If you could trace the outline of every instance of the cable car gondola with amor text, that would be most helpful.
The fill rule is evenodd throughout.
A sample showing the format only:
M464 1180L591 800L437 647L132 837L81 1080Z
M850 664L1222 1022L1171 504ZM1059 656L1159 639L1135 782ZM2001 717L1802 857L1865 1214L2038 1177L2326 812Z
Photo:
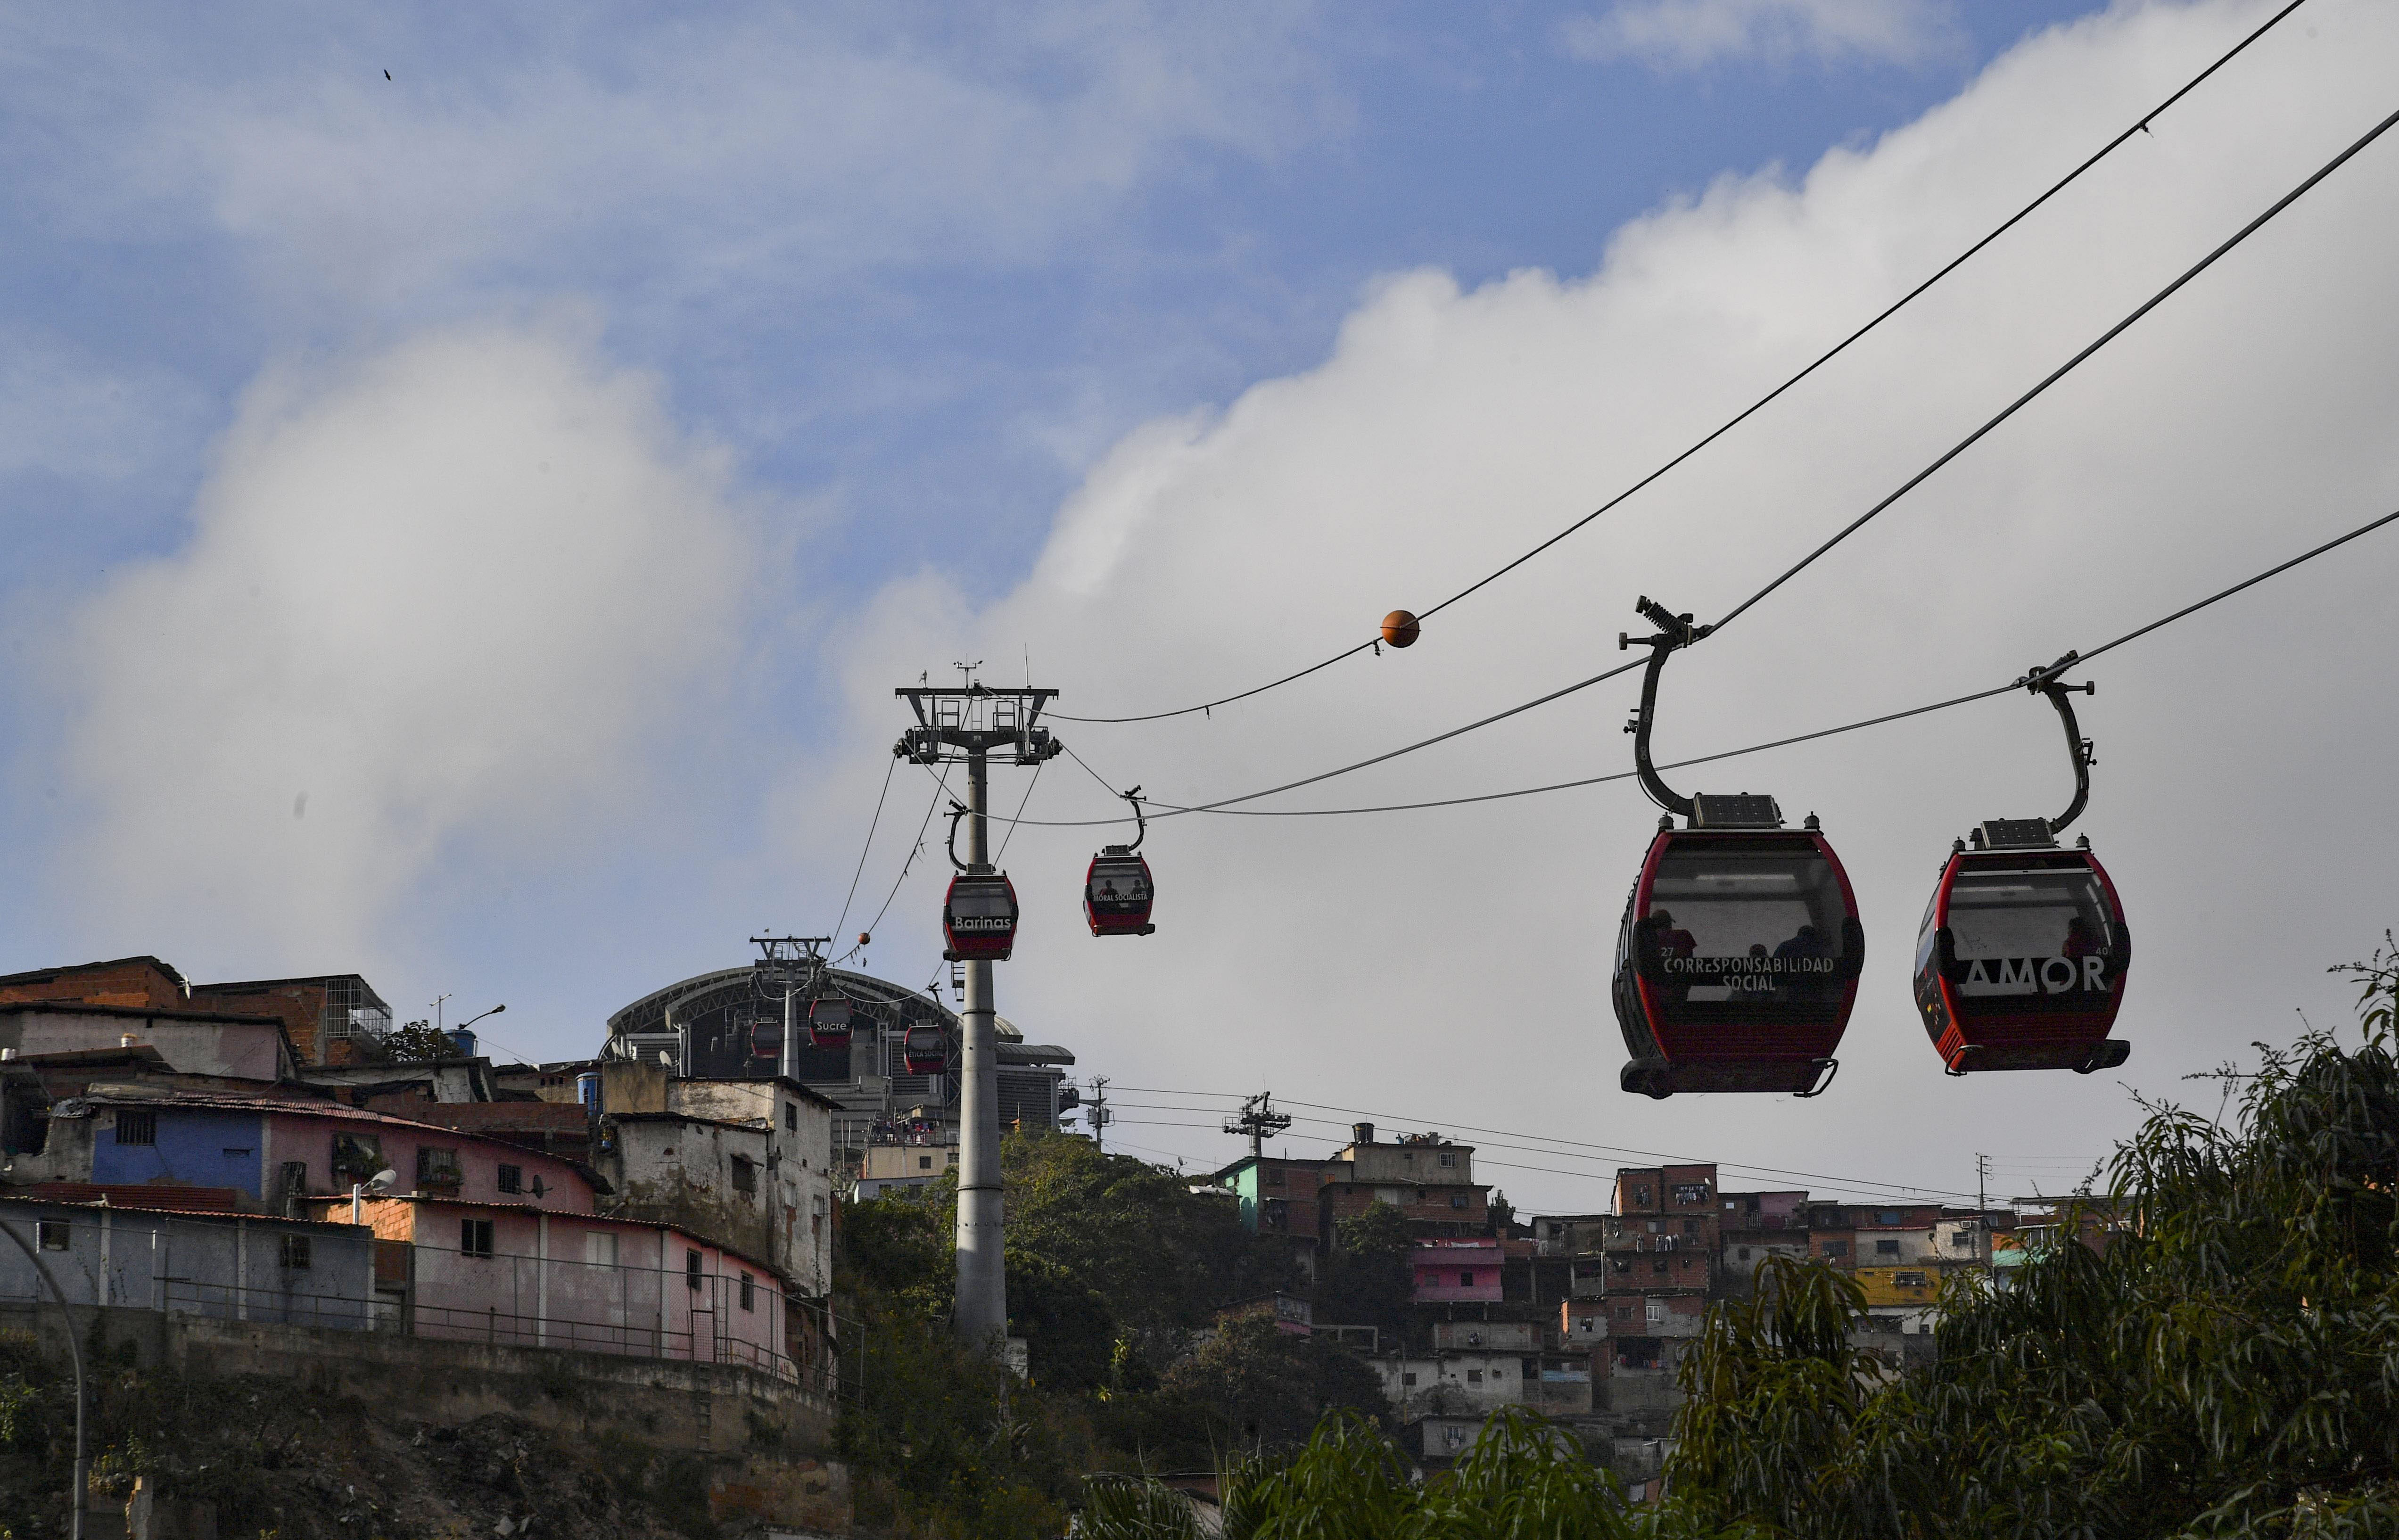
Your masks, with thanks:
M2124 1063L2130 1045L2108 1035L2122 1002L2131 953L2130 935L2115 886L2083 838L2068 850L2057 839L2088 804L2092 745L2081 737L2068 695L2095 685L2066 686L2056 678L2079 655L2070 653L2046 669L2031 670L2021 683L2048 698L2061 719L2076 777L2075 798L2057 818L1988 819L1955 844L1923 918L1916 956L1914 996L1927 1032L1950 1074L2006 1070L2071 1069L2085 1074Z
M1620 1072L1622 1089L1661 1099L1676 1092L1735 1091L1814 1096L1837 1070L1837 1051L1855 1000L1865 944L1857 902L1841 863L1811 814L1801 830L1787 830L1773 797L1755 794L1682 796L1665 785L1652 763L1649 747L1659 677L1669 655L1707 634L1644 597L1639 611L1660 628L1653 638L1620 637L1620 646L1651 646L1634 733L1636 767L1645 791L1666 811L1629 897L1620 933L1611 993L1632 1060Z

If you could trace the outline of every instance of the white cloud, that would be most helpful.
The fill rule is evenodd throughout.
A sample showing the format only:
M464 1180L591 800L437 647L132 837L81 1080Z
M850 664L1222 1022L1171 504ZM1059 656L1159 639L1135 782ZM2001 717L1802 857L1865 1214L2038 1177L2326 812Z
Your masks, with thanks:
M1179 8L1130 4L910 12L901 7L738 7L712 10L704 28L671 15L481 34L445 12L425 27L352 20L320 32L272 23L134 29L105 40L67 18L21 40L10 75L44 136L22 138L20 196L49 195L66 226L112 236L186 219L237 240L278 306L437 305L449 291L566 282L630 288L664 310L744 289L775 292L895 263L1002 264L1048 257L1170 156L1208 150L1267 158L1339 116L1308 50L1294 45L1312 24L1308 7Z
M1820 62L1918 63L1954 51L1961 36L1950 0L1618 0L1602 14L1574 18L1563 29L1566 47L1573 56L1601 61L1633 59L1663 70L1693 71L1724 60L1762 59L1778 64L1803 58Z
M1080 714L1158 709L1254 684L1350 643L1395 604L1420 608L1541 538L1692 439L1964 246L2256 24L2255 4L2131 8L2028 40L1950 103L1865 150L1830 154L1799 182L1740 177L1624 229L1590 278L1523 273L1468 292L1437 272L1399 276L1361 305L1321 367L1130 435L1091 473L1025 586L977 615L920 582L888 593L853 632L854 765L816 806L870 806L894 723L888 687L957 657L1020 658ZM1619 910L1657 816L1628 785L1425 815L1319 819L1176 818L1151 826L1160 932L1138 942L1091 939L1075 906L1097 830L1023 830L1008 858L1028 914L1000 1008L1125 1086L1277 1092L1341 1107L1972 1189L1973 1154L2095 1154L2133 1115L2113 1077L1942 1077L1907 998L1908 951L1939 858L1972 821L2057 809L2067 792L2054 723L2037 700L2012 698L1688 775L1685 790L1766 790L1824 818L1867 907L1868 977L1835 1088L1819 1101L1624 1098L1605 983ZM2382 257L2399 236L2399 138L2367 152L2052 393L1733 628L1674 665L1660 712L1661 753L1712 751L1939 698L2103 640L2399 504L2399 327ZM2399 12L2353 3L2271 38L1872 340L1630 506L1430 625L1412 652L1364 657L1206 718L1059 730L1102 774L1175 802L1245 791L1408 741L1610 666L1638 593L1717 615L2058 363L2384 115ZM2142 945L2122 1031L2135 1046L2123 1077L2154 1092L2292 1024L2291 1004L2340 1012L2322 966L2365 950L2399 911L2399 860L2376 806L2398 736L2386 700L2399 551L2392 534L2103 660L2082 722L2100 748L2089 831L2126 896ZM1326 806L1492 790L1628 768L1627 686L1609 686L1279 805ZM935 872L901 897L877 953L892 977L923 978L934 952ZM1070 762L1041 778L1033 816L1105 817L1116 810ZM1209 1118L1127 1110L1118 1139L1222 1157L1231 1141L1160 1125ZM1565 1178L1494 1169L1520 1201L1597 1202ZM993 803L1012 809L1022 773L1000 771ZM898 858L888 846L865 879L877 894Z
M80 934L176 958L202 971L352 968L389 960L427 934L400 912L437 860L455 878L495 852L567 867L613 843L591 832L628 814L662 736L687 718L738 641L755 556L719 454L681 436L645 378L611 370L568 328L453 330L349 362L274 369L250 392L196 504L186 547L118 575L78 614L72 634L73 724L66 750L87 819L65 843L63 868L89 917Z

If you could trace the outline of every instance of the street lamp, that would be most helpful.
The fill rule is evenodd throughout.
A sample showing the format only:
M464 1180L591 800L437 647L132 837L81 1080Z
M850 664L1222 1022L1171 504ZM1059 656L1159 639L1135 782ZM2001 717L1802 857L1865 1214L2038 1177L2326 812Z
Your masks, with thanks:
M395 1170L387 1169L377 1172L366 1182L354 1183L352 1190L352 1225L363 1224L362 1210L362 1194L371 1189L380 1196L387 1192L396 1184L398 1178Z

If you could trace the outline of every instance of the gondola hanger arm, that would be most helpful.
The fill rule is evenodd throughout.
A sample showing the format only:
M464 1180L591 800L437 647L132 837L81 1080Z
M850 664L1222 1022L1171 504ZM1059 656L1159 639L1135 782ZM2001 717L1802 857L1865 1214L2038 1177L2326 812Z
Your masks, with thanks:
M1130 804L1136 820L1137 831L1135 839L1123 848L1126 855L1137 851L1145 838L1146 828L1140 799L1141 786L1135 785L1126 791L1119 794Z
M1627 730L1635 736L1635 762L1640 783L1650 799L1670 814L1692 817L1694 802L1664 784L1654 764L1649 749L1659 680L1666 660L1676 650L1688 647L1713 631L1714 626L1694 626L1691 614L1676 615L1646 596L1639 597L1635 610L1659 628L1655 634L1640 639L1620 632L1620 651L1638 643L1651 648L1651 655L1644 673L1641 701Z
M2075 793L2064 813L2046 821L2052 836L2059 835L2075 821L2085 809L2090 794L2090 768L2095 762L2093 741L2080 736L2077 717L2068 697L2074 693L2095 695L2095 682L2086 682L2079 685L2064 683L2059 677L2081 656L2077 651L2070 651L2047 667L2030 669L2020 682L2029 692L2046 696L2059 716L2066 738L2075 780Z
M955 847L956 836L960 820L968 815L969 810L967 806L953 800L949 817L950 823L946 845L948 855L955 868L961 872L971 871L970 867L957 858Z

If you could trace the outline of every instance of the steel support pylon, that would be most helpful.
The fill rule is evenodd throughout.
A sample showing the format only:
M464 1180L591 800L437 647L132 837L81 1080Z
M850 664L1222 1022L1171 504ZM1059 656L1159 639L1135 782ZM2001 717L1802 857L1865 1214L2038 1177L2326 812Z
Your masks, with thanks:
M1006 1338L1008 1318L1004 1261L1004 1218L996 1081L996 1042L993 964L986 958L965 963L966 992L962 1014L961 1141L956 1237L955 1327L963 1341L997 1351ZM968 755L969 862L979 869L989 865L986 754L977 750Z
M960 1016L958 1192L955 1237L956 1275L954 1325L962 1341L996 1358L1007 1355L1008 1313L1004 1257L1004 1203L997 1085L997 1038L992 956L962 957L954 950L944 953L963 969L964 999ZM894 755L926 765L966 763L967 802L959 813L968 826L969 850L962 870L984 875L995 871L989 838L987 771L995 750L1018 766L1037 766L1064 750L1037 719L1055 689L992 687L974 679L972 664L960 664L968 678L956 688L901 687L894 694L909 702L917 722L895 744Z

